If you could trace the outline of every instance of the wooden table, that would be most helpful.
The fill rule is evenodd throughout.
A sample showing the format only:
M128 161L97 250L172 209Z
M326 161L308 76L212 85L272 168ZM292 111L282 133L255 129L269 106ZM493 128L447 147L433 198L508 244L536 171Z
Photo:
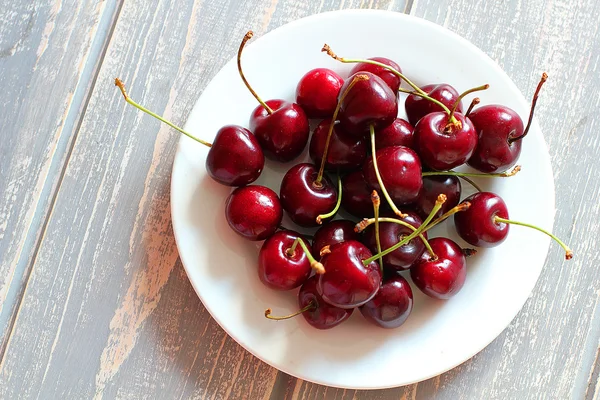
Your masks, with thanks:
M514 0L492 1L448 0L246 0L121 0L0 0L0 399L158 398L383 399L415 398L466 399L591 399L599 396L600 284L599 225L600 191L600 2L593 0ZM439 23L469 39L498 62L524 93L532 93L542 69L550 74L537 114L546 137L554 167L557 204L555 232L571 244L577 256L571 263L563 262L560 247L552 246L542 275L529 301L511 325L485 350L461 366L438 377L411 386L371 392L332 389L298 380L274 369L250 355L223 332L200 303L181 266L172 233L169 206L169 181L178 135L127 106L111 82L117 75L127 82L135 99L182 125L205 86L234 53L244 32L252 27L258 36L290 21L319 12L346 8L375 8L407 13Z

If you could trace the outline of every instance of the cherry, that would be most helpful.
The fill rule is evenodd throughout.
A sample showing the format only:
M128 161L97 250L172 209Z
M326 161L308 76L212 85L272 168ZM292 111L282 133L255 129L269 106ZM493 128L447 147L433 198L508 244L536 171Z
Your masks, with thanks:
M273 234L278 228L281 222L283 214L282 207L277 194L269 188L258 185L251 185L235 189L229 196L226 202L225 213L228 224L238 234L247 239L254 241L264 240Z
M358 241L349 240L331 246L330 251L322 257L321 261L325 269L325 273L319 276L318 289L327 303L340 308L352 308L357 307L367 302L375 296L381 284L382 274L378 264L372 261L364 265L364 260L373 257L368 248Z
M207 172L215 181L228 186L243 186L256 180L260 175L264 166L264 157L263 152L254 136L251 132L241 126L231 125L225 126L218 131L213 144L209 143L192 135L169 121L138 104L129 97L122 81L117 78L114 84L119 88L127 103L163 122L192 139L210 148L206 161Z
M265 316L270 319L277 320L289 319L301 313L306 321L312 326L318 329L329 329L338 325L348 319L354 310L353 308L348 309L344 309L336 307L327 303L318 292L318 276L316 275L309 278L301 287L298 294L299 311L290 315L282 317L277 317L271 316L271 309L265 310Z
M369 78L356 81L354 86L341 101L340 113L339 118L342 129L350 135L361 138L369 131L370 126L373 126L376 130L383 129L390 125L396 118L398 113L398 105L397 96L381 78L369 72L360 72L350 77L346 82L342 88L342 92L356 76L363 75Z
M426 115L435 112L445 111L441 106L415 93L408 96L405 102L405 108L409 122L414 126ZM462 101L459 101L459 93L455 88L448 84L429 84L421 88L428 96L444 104L448 108L452 108L456 102L457 104L456 112L463 113Z
M376 159L380 174L381 180L394 203L401 204L407 204L416 200L422 185L421 167L421 163L416 153L407 147L399 146L384 147L376 153ZM364 167L364 173L365 179L369 186L374 189L379 191L383 190L379 182L373 161L373 156L370 156L367 160Z
M356 171L346 175L342 179L342 206L346 211L355 216L360 218L373 216L373 208L371 202L371 190L367 184L362 171Z
M331 246L346 241L351 240L360 241L360 235L354 231L355 223L348 220L337 220L326 223L315 232L313 239L313 254L315 258L320 259L320 252L327 246Z
M330 139L325 166L325 170L349 171L354 170L362 166L367 156L367 146L364 140L354 138L344 134L341 130L340 124L334 124L333 130ZM322 157L325 152L329 130L331 123L331 119L324 119L316 128L313 134L310 142L309 151L310 157L317 166L322 162Z
M517 161L521 152L522 139L526 136L531 126L536 103L541 87L547 79L548 75L544 73L535 91L530 110L529 119L525 130L523 126L523 122L517 113L510 108L502 105L488 105L477 108L469 114L469 118L472 122L478 135L478 143L472 155L468 160L468 164L477 170L488 173L493 172L502 172L513 166Z
M287 230L283 230L275 233L264 242L259 252L258 273L260 280L267 286L276 290L290 290L299 286L307 280L311 272L311 262L301 246L297 246L300 240L310 250L310 244L302 238L299 233Z
M394 93L397 93L401 83L401 79L395 74L388 69L381 66L363 62L359 62L351 69L350 75L360 72L368 72L378 76L387 84ZM402 72L398 64L392 60L382 57L375 57L373 58L369 58L370 61L375 61L388 66L397 71Z
M385 328L396 328L402 325L408 319L413 307L413 294L408 281L398 274L386 279L385 279L378 292L375 297L359 308L365 318L376 325Z
M375 137L376 149L381 149L385 147L398 146L403 146L411 148L413 147L413 133L414 129L413 126L404 119L396 118L392 124L376 133Z
M250 119L250 130L253 131L266 156L275 160L283 162L290 161L299 156L308 142L309 132L309 124L306 114L299 105L282 100L271 100L264 102L253 89L244 76L241 65L241 57L243 49L248 40L253 37L253 32L249 30L244 37L240 45L237 58L237 65L240 76L248 89L260 104L252 113Z
M557 237L551 233L541 228L534 225L509 219L507 207L502 198L495 194L490 192L479 192L468 197L462 202L468 202L472 205L465 211L455 215L454 220L457 231L461 238L470 244L481 247L494 247L504 241L508 233L510 224L525 226L539 231L549 236L557 242L565 251L565 257L567 260L573 258L573 253L570 248Z
M469 119L460 114L455 113L450 117L446 112L434 112L426 115L415 125L414 136L415 148L423 163L433 170L448 170L461 165L465 163L472 154L477 144L477 134L473 125ZM454 123L449 120L454 117L457 121Z
M422 292L431 297L439 299L447 299L455 295L463 287L466 276L466 259L460 246L448 238L439 237L430 240L429 243L435 254L434 257L426 250L410 269L410 274L414 283ZM454 215L459 215L462 213L458 213Z
M317 217L328 213L333 209L335 209L338 196L333 185L327 176L323 175L320 181L317 181L318 175L316 168L313 164L307 163L302 163L292 167L285 175L281 183L280 191L281 201L283 208L288 214L293 222L301 226L306 227L318 226Z
M296 101L306 113L309 118L327 118L333 115L337 102L337 98L344 81L339 75L330 69L322 68L316 68L306 73L300 80L296 89Z
M383 267L387 270L395 270L399 271L408 269L423 252L425 248L423 241L417 237L397 249L383 257ZM379 236L381 248L386 249L391 247L415 231L404 225L392 222L379 222ZM374 225L369 225L364 231L362 242L375 254L378 252ZM416 228L422 225L422 220L415 213L407 211L406 217L399 220ZM423 233L423 237L427 238L427 234Z
M458 177L449 175L441 176L423 176L423 184L418 197L414 203L414 207L417 213L424 219L432 210L438 195L441 193L446 194L447 200L435 216L438 217L457 205L460 201L461 189L461 184Z

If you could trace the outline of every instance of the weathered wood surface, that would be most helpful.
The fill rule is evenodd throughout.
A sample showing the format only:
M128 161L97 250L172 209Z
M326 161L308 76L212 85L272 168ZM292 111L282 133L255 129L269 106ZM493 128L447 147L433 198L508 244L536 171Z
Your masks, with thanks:
M115 7L107 6L106 2L66 0L13 1L1 0L0 5L0 275L0 356L3 351L35 254L68 154L77 130L77 126L107 33L105 28L113 23Z
M598 393L598 342L600 338L598 250L600 173L598 128L600 35L597 28L600 6L595 0L469 2L462 0L429 0L380 2L329 0L317 4L295 0L213 2L208 0L170 2L137 0L124 2L97 78L87 84L93 89L72 152L64 157L65 175L55 189L56 202L44 232L0 370L0 398L264 398L281 399L514 398L591 398ZM413 386L374 392L340 390L307 383L280 373L248 354L216 325L195 295L178 260L169 216L169 177L177 136L151 119L125 107L110 80L118 75L128 83L133 97L182 124L203 88L235 51L240 37L250 27L260 34L292 20L324 10L366 7L407 11L442 24L468 38L500 63L525 94L531 92L542 69L551 75L537 113L553 159L557 196L556 232L571 243L577 255L573 263L563 264L559 249L552 246L544 272L530 300L511 326L491 345L467 363L439 377ZM16 116L3 110L2 119Z

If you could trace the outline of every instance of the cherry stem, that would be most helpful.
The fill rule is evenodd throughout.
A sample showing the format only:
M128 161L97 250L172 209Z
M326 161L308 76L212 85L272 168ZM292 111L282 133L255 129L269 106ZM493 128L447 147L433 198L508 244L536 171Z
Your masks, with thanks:
M465 114L463 115L466 117L468 117L471 112L476 105L480 103L480 99L479 97L475 97L471 102Z
M379 253L381 253L380 233L379 228L379 210L381 202L377 191L373 190L371 195L371 199L373 204L374 214L375 232L375 236L377 251ZM379 257L379 263L381 272L383 275L383 259Z
M523 226L535 229L549 236L553 239L564 249L565 253L565 259L569 260L573 258L573 253L571 249L562 241L557 237L551 233L541 228L534 225L522 222L505 219L498 216L494 216L494 221L496 224L501 223L511 224Z
M246 44L254 35L253 31L248 31L243 38L238 51L237 60L237 65L240 76L246 86L251 93L261 105L265 108L269 115L273 114L273 109L270 108L258 95L253 89L245 77L241 65L241 58L242 52Z
M292 257L294 254L298 244L301 239L300 237L297 237L294 241L292 245L288 250L287 248L287 253L286 251L288 257Z
M320 225L324 219L326 219L334 216L338 211L340 207L342 198L342 183L339 173L338 175L338 198L336 204L334 208L331 212L324 214L318 215L316 218L316 222Z
M316 303L314 301L310 301L309 304L296 312L286 316L273 316L271 315L272 311L270 308L266 309L264 314L266 318L273 320L284 320L292 318L305 312L308 311L316 309L317 307Z
M406 218L407 214L402 213L397 207L391 198L382 180L379 170L377 162L376 152L375 133L374 126L370 124L370 132L371 146L373 162L374 169L379 185L386 200L396 215L397 215L401 218Z
M432 228L445 220L449 217L459 212L466 211L471 205L471 203L467 202L462 202L442 215L431 223L427 228L426 230L428 230Z
M321 187L321 181L323 176L327 158L330 143L333 132L334 126L341 107L342 102L355 84L361 81L366 81L370 79L366 74L361 74L354 77L354 78L341 94L338 101L332 117L327 136L321 162L320 168L316 179L314 183L317 187Z
M453 116L458 106L464 97L469 94L478 91L486 90L489 88L489 84L485 84L485 85L480 86L469 89L461 94L459 96L455 102L451 111L450 117L451 116Z
M379 258L383 257L399 248L423 232L429 229L429 224L435 215L439 210L447 199L447 197L443 194L439 194L435 204L430 213L423 223L411 234L407 236L396 244L381 252L363 261L363 265L367 265Z
M424 92L425 93L418 93L414 91L406 90L408 89L399 88L398 91L401 92L421 97L429 101L434 103L440 107L448 114L450 114L450 109L444 104L438 100L431 97Z
M415 90L420 95L427 95L424 91L405 76L399 71L388 65L379 62L374 60L360 59L349 59L340 57L335 54L332 50L328 44L324 44L324 45L321 51L327 53L331 57L340 62L345 63L365 63L375 65L383 68L388 70L398 77L403 80Z
M479 192L480 192L484 191L480 188L481 187L474 182L474 181L469 178L465 176L459 176L459 178L467 182L472 186Z
M511 177L517 174L521 170L521 166L517 164L512 170L499 173L473 173L450 171L433 171L423 172L421 176L446 176L469 177L491 178L494 177L503 177L501 178Z
M157 114L151 111L132 100L128 95L126 91L124 83L118 78L115 78L115 84L120 90L125 99L125 101L136 108L153 117L159 120L190 138L210 148L212 144L196 137Z
M508 143L511 144L516 141L523 139L527 135L529 130L532 123L534 113L538 97L542 87L548 78L547 72L543 72L542 76L534 94L532 101L528 122L523 134L517 137L508 139Z
M325 271L324 267L320 262L316 261L307 247L303 240L299 240L297 239L298 242L302 248L308 259L312 268L314 269L317 274L321 274L325 273Z
M398 219L385 217L379 218L379 222L386 222L395 223L406 227L414 231L417 229L412 225L404 221ZM355 232L359 233L375 222L374 218L366 219L366 218L361 221L355 226ZM427 239L426 239L422 233L418 235L430 254L432 255L432 258L437 258L432 249Z

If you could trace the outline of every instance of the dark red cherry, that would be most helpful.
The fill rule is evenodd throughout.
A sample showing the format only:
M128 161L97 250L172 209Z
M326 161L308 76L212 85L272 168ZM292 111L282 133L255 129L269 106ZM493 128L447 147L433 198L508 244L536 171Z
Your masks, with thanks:
M342 179L342 197L341 204L344 209L351 214L359 218L371 217L374 215L373 210L373 205L371 199L371 195L372 189L370 189L363 175L363 171L356 171L346 175Z
M269 100L265 102L273 111L272 115L261 105L257 106L253 112L250 119L250 130L254 133L264 152L267 157L282 162L287 162L293 160L301 154L307 144L309 135L309 125L307 117L301 107L296 104L277 99L278 100Z
M393 146L384 148L376 152L378 166L382 181L393 201L398 205L411 203L416 200L422 185L422 178L421 163L416 153L412 150L403 146ZM372 156L370 156L365 163L364 172L365 179L370 187L381 193L381 188L378 182L374 169Z
M394 93L397 93L401 83L401 79L396 75L386 68L368 63L361 62L356 64L351 70L350 75L360 72L368 72L378 76L387 84ZM374 57L368 59L387 65L399 72L402 72L399 65L392 60L382 57Z
M458 123L456 124L449 122L447 113L443 112L434 112L423 117L415 127L414 134L415 149L424 165L434 170L442 171L451 169L465 163L473 153L474 149L477 144L477 134L473 125L469 119L458 113L453 113Z
M313 239L313 255L317 260L321 258L320 252L324 247L329 246L349 240L360 241L360 235L354 230L355 226L354 222L347 220L336 220L327 223L320 227L315 233Z
M423 185L418 197L413 206L415 210L422 218L426 218L432 210L439 194L444 194L447 198L440 209L434 217L436 218L440 216L456 206L460 202L461 188L461 183L459 178L455 176L425 176L423 179Z
M415 284L422 292L431 297L439 299L447 299L453 296L461 289L464 284L466 276L466 259L460 246L448 238L439 237L429 240L430 245L437 258L433 260L426 249L420 258L410 269L411 278Z
M296 89L296 103L301 106L309 118L327 118L332 116L337 104L337 99L344 81L339 75L330 69L322 68L316 68L306 73L300 80Z
M330 140L325 167L326 170L330 170L343 172L357 169L362 166L367 156L367 145L363 139L359 139L343 134L339 123L335 123ZM330 119L324 119L316 128L311 138L309 149L309 154L315 165L320 165L324 152L331 121Z
M408 319L413 307L413 293L408 281L398 274L389 278L385 279L378 292L373 299L360 307L360 311L365 318L371 322L383 328L396 328L402 325Z
M208 153L206 161L206 167L209 174L214 180L224 185L233 186L241 186L246 185L256 180L260 175L264 166L264 155L255 137L248 129L235 125L226 125L219 130L211 147Z
M276 193L270 189L266 187L258 185L251 185L235 189L229 196L226 202L225 213L228 224L235 232L249 240L255 241L264 240L273 234L278 228L281 222L283 214L282 206Z
M323 176L320 186L315 183L318 174L318 170L313 164L307 163L303 163L294 166L286 173L281 183L280 191L281 201L283 208L294 222L299 225L305 227L312 227L320 225L316 222L317 216L331 212L335 207L338 195L332 183L327 176Z
M324 301L318 291L318 280L319 275L315 275L311 277L302 285L298 294L298 299L300 310L312 304L314 305L302 314L306 321L312 326L318 329L327 329L335 327L350 317L354 309L344 309L333 306Z
M300 245L294 245L295 240L300 237L299 233L287 230L283 230L275 233L264 242L259 252L258 273L260 280L267 286L276 290L290 290L303 284L308 278L311 272L311 263ZM299 240L303 240L308 249L312 249L310 245L304 238Z
M417 95L409 95L406 99L405 104L405 108L408 118L408 120L414 127L418 121L426 115L433 112L439 112L444 111L440 106L432 102ZM422 87L422 90L430 97L441 102L443 104L450 109L452 109L460 95L455 88L447 84L430 84ZM463 109L462 102L461 100L456 108L456 112L462 113Z
M383 256L383 265L386 270L397 271L408 269L420 256L423 252L425 247L421 239L417 237L407 243L389 254ZM404 238L415 231L403 225L390 222L379 222L379 231L381 248L386 249L391 247L396 244ZM362 242L375 254L377 253L377 248L375 230L375 225L371 223L364 231ZM422 224L422 219L413 212L407 211L402 211L408 216L400 219L416 228ZM423 237L427 238L427 234L423 233ZM395 215L394 218L399 218Z
M372 124L376 131L386 128L389 125L396 119L398 112L398 104L396 92L392 91L386 83L380 77L368 72L360 72L347 79L340 93L344 93L346 88L354 79L357 75L366 75L369 79L356 81L351 89L346 94L342 100L340 108L339 118L342 129L349 134L361 139L368 132Z
M324 255L321 260L326 272L319 276L318 289L327 303L342 308L355 308L365 303L374 297L379 289L381 283L382 275L378 264L374 261L365 266L362 262L373 256L367 247L358 241L349 240L330 247L330 253Z
M470 196L462 201L468 202L472 205L466 210L455 214L454 218L455 226L460 237L468 243L475 246L482 247L492 247L496 246L505 240L509 230L509 224L503 223L497 223L493 218L497 216L505 219L509 219L507 207L504 201L496 194L489 192L479 192Z
M412 125L403 119L396 118L392 124L376 133L375 138L376 149L380 149L385 147L398 146L404 146L409 148L413 148L413 133L414 129Z

